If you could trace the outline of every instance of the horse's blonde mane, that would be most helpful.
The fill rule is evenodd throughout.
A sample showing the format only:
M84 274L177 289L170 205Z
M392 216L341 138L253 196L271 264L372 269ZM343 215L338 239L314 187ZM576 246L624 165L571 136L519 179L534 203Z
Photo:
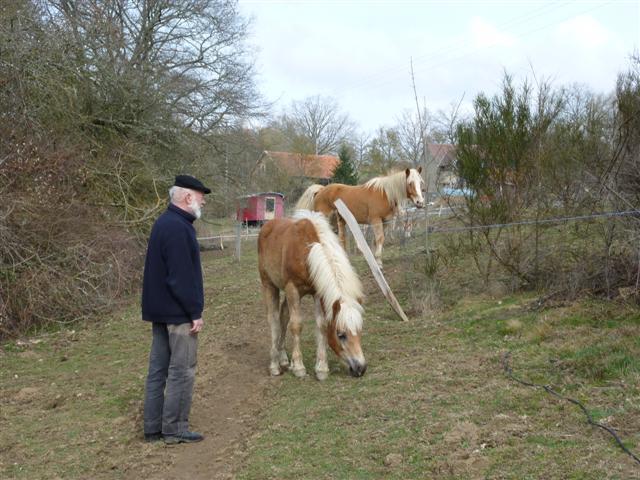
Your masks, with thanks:
M405 170L396 172L383 176L376 177L368 181L363 185L367 188L370 188L376 190L384 191L391 206L402 203L406 198L406 174Z
M308 210L312 210L314 203L314 196L325 186L318 184L313 184L305 190L305 191L298 201L295 206L295 210L305 209Z
M358 300L363 298L361 283L349 261L345 251L340 244L337 236L332 230L326 218L322 213L305 210L297 210L292 218L296 220L308 219L314 226L320 241L312 244L307 261L313 284L322 301L325 312L325 321L331 318L334 302L337 300L341 302L341 312L337 318L337 329L347 329L355 334L362 330L362 309Z

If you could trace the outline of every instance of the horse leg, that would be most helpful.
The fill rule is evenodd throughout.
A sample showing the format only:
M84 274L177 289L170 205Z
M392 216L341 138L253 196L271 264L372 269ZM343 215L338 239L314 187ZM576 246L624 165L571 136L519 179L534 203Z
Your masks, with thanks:
M382 222L378 220L378 222L372 224L372 228L374 232L375 238L375 251L374 255L378 266L382 269L383 267L381 258L384 241L384 230Z
M280 308L280 333L279 342L277 346L279 353L279 364L281 368L288 368L289 362L285 348L285 343L286 333L289 321L290 314L289 312L288 303L285 298Z
M316 377L319 380L326 380L328 377L329 369L327 359L327 335L325 322L321 299L316 296L315 301L316 336L317 349L315 369Z
M346 237L346 224L345 220L341 217L339 213L336 212L337 223L338 227L338 234L340 242L345 252L347 252Z
M294 375L298 377L302 377L306 376L306 370L303 361L300 345L300 336L302 329L300 310L300 297L296 287L289 283L285 288L286 299L288 304L289 314L289 327L292 337L291 369Z
M271 375L276 376L282 374L279 363L279 345L282 343L280 321L278 317L278 312L280 300L279 289L273 285L269 284L263 286L263 296L267 311L267 319L271 329L272 342L270 352L270 366L269 368Z

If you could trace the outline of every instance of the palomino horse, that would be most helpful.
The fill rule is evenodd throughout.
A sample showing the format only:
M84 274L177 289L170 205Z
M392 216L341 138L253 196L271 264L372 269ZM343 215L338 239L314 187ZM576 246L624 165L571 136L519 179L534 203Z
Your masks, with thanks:
M288 324L293 338L291 369L295 376L304 377L306 373L300 349L301 318L300 309L301 298L308 294L313 295L315 302L316 333L317 349L315 372L319 380L326 379L329 371L326 353L327 343L347 365L352 376L359 377L365 373L366 363L360 343L363 322L361 302L363 297L361 284L335 234L322 214L305 210L296 212L293 219L276 219L268 221L261 229L258 239L259 270L272 338L270 354L270 373L278 376L289 364L285 348L285 337ZM280 306L280 290L285 291L284 300Z
M340 197L353 214L359 224L371 224L375 235L375 257L378 264L382 267L381 255L384 242L384 232L383 223L392 219L397 212L398 206L410 199L416 207L421 208L425 205L422 193L423 180L421 176L422 167L416 169L409 169L384 176L374 178L362 185L352 186L341 184L331 184L326 186L312 185L305 191L295 207L319 211L328 216L335 211L334 201ZM337 214L338 232L342 246L346 249L345 234L345 221Z

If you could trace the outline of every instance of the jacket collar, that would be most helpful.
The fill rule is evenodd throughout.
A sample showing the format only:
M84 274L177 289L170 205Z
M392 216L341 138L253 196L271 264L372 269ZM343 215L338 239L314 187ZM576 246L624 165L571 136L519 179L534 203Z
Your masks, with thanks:
M196 219L195 215L194 215L187 211L182 209L174 204L170 203L168 207L168 210L178 214L185 218L185 219L191 223L193 223Z

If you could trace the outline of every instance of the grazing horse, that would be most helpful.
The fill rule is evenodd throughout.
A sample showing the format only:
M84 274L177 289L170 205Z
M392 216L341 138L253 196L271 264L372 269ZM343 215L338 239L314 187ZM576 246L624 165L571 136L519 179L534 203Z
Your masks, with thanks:
M421 176L422 168L410 169L374 178L362 185L352 186L341 184L330 184L326 186L312 185L305 191L295 207L319 211L328 216L335 211L334 201L340 197L353 214L359 224L371 224L375 235L375 257L378 264L382 267L381 255L384 242L384 234L383 223L393 218L399 206L410 199L416 207L421 208L425 205L422 193L423 180ZM346 249L345 234L345 221L337 214L338 232L342 246Z
M315 302L316 333L317 349L315 372L319 380L326 379L329 371L326 352L328 344L347 365L352 376L359 377L365 373L366 363L360 344L363 323L361 302L363 297L361 284L327 219L320 213L302 210L297 212L292 219L284 218L271 220L264 224L258 238L259 271L272 337L270 356L270 374L279 376L289 364L285 348L285 337L288 325L293 339L291 370L297 377L304 377L306 373L300 349L301 318L300 307L301 298L308 294L313 295ZM284 291L284 300L280 306L280 290Z

